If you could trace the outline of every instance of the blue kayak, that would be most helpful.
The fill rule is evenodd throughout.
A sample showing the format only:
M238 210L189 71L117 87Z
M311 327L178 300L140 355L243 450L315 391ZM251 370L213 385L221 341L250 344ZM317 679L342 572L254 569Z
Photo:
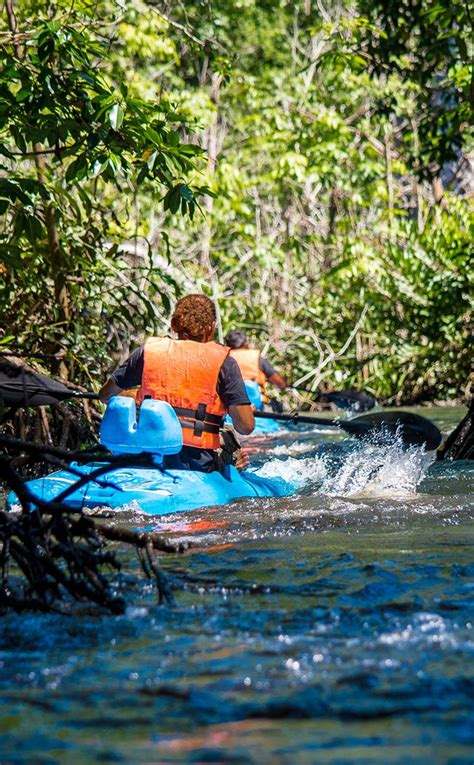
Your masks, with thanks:
M100 484L92 480L69 495L63 502L73 509L102 507L116 508L133 504L133 509L158 516L214 505L221 505L242 497L286 496L292 492L292 487L281 479L264 479L248 471L240 473L232 466L227 466L222 474L218 472L206 473L185 470L159 469L164 455L178 453L182 447L182 431L177 417L171 406L164 401L146 400L142 403L138 424L136 420L136 407L133 399L119 396L110 400L101 424L100 442L114 454L152 454L157 467L124 467L112 469L100 478ZM65 469L29 482L28 486L36 497L44 501L54 500L66 489L77 481L77 477ZM86 475L101 467L101 462L84 464L71 463L71 468L82 475ZM9 508L19 502L12 492L7 499Z
M255 427L250 437L255 436L259 436L267 434L272 434L282 430L282 424L270 418L260 419L256 418L255 423ZM261 390L257 382L248 380L245 380L245 386L250 403L254 405L257 410L263 410L263 403ZM224 422L231 424L231 419L227 415Z

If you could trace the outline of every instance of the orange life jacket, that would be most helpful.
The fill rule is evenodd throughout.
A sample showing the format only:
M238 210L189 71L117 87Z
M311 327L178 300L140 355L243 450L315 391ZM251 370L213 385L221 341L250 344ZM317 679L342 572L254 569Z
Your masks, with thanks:
M244 381L248 380L255 381L259 384L262 394L263 402L268 400L265 395L266 385L266 377L264 373L260 368L260 351L256 349L238 348L240 349L231 349L230 354L237 362L242 374Z
M151 338L144 344L144 365L141 385L136 399L139 404L147 397L166 401L174 408L183 430L183 445L209 449L219 449L219 431L227 409L217 392L216 388L221 367L229 353L229 349L214 342L201 343L189 340L175 340L168 337Z

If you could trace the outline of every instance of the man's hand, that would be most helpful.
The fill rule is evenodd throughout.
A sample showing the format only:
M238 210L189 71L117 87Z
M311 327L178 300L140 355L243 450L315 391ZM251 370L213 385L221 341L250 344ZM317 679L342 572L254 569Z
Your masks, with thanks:
M273 384L277 386L280 390L285 390L288 386L288 384L286 380L277 372L276 372L268 378L268 381Z
M105 403L113 396L121 394L123 392L121 388L110 378L102 387L99 392L99 400L104 403Z
M239 472L246 469L250 463L250 459L248 453L241 449L234 453L234 465Z

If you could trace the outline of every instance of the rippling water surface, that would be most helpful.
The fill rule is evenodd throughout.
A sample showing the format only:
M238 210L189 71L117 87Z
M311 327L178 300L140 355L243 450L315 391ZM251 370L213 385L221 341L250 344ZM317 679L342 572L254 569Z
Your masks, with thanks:
M122 617L7 616L2 619L0 631L0 763L268 763L473 763L474 753L473 465L466 462L439 464L417 450L362 445L328 430L287 434L254 445L253 464L260 473L298 479L299 493L290 498L239 501L230 506L177 515L160 524L126 509L116 515L119 523L159 528L177 539L191 539L196 546L186 555L167 558L164 564L175 586L176 608L154 606L155 590L146 586L134 606ZM464 410L421 410L449 432Z

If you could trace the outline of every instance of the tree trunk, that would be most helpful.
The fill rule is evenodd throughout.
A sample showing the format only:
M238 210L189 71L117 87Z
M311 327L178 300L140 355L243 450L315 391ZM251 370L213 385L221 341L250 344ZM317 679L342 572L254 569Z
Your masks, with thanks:
M216 308L218 340L223 344L223 330L219 302L219 286L216 271L212 265L210 257L210 252L212 237L211 218L213 207L213 197L206 197L204 201L204 205L207 215L202 234L201 257L201 262L208 270L212 291L212 295ZM220 85L222 80L221 76L213 73L211 77L211 98L216 107L216 112L207 131L206 142L205 148L208 156L208 171L211 178L214 176L219 150L219 115L218 110Z
M44 220L47 232L48 243L49 269L54 286L54 298L59 310L59 322L63 325L58 336L57 343L60 349L60 338L63 334L65 327L70 321L70 308L66 277L58 230L54 218L54 209L50 203L45 203L42 208ZM17 36L19 31L13 0L5 0L5 6L10 30L15 37L13 44L18 59L23 60L25 56L25 48L19 41ZM47 177L46 163L41 144L33 142L33 151L37 177L41 184L46 185ZM63 377L67 379L68 371L64 361L59 361L56 371Z
M385 136L385 149L386 171L386 180L388 200L388 213L389 235L390 242L393 242L393 238L394 230L393 226L394 222L394 189L393 180L392 163L391 140L388 131Z
M70 308L66 277L60 243L58 230L54 218L54 210L50 203L43 206L43 212L47 233L50 271L54 286L54 296L60 312L59 321L67 323L70 319ZM38 179L42 184L46 184L46 168L45 159L40 143L34 143L33 147L36 170Z

